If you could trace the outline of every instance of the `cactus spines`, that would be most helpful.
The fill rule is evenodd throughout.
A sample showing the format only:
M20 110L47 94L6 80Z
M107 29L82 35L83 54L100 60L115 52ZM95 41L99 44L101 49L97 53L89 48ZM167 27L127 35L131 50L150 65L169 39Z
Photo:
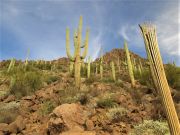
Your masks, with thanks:
M155 26L150 24L141 24L143 25L139 25L143 36L146 48L146 51L148 55L149 63L150 61L151 72L154 74L154 78L157 83L158 87L158 93L160 94L167 118L171 134L174 135L179 135L180 133L180 125L176 111L174 105L171 94L166 77L164 70L163 64L159 49L158 44Z
M113 81L116 81L115 69L114 62L112 60L110 64L111 65L112 75Z
M127 42L125 40L124 47L126 54L127 64L130 77L131 81L131 84L133 88L135 86L135 82L133 70L131 61L129 51L127 46Z
M91 66L91 59L89 55L88 59L87 72L87 77L90 78L90 74Z
M70 61L74 62L74 66L75 70L74 73L75 81L75 85L78 89L80 86L81 78L80 74L81 68L81 64L84 58L86 57L88 49L88 45L89 31L87 28L86 33L84 44L83 46L81 42L82 38L82 16L80 16L79 25L77 30L78 31L74 33L74 46L75 50L74 51L74 55L73 57L70 53L70 43L69 32L69 28L66 29L66 49L67 55L70 60ZM81 48L84 48L84 51L81 57Z
M9 73L12 68L14 67L16 61L13 57L13 59L11 59L7 72Z

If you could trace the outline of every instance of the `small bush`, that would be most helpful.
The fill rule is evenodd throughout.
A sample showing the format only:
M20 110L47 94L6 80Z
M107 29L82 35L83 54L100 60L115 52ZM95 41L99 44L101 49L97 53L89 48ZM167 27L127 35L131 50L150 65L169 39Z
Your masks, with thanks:
M171 64L167 64L165 67L166 76L168 81L169 85L173 88L180 90L180 67L176 67L175 65Z
M97 106L101 108L111 108L117 106L117 103L110 98L101 98L103 99L99 99L97 102Z
M119 87L123 87L124 86L122 80L117 80L115 83L115 85Z
M15 70L14 70L11 76L10 89L10 93L15 95L18 98L32 94L34 92L42 86L42 81L41 74L37 71L25 71L20 68Z
M105 83L114 83L114 80L111 78L110 78L106 77L108 78L103 78L101 81Z
M89 96L86 94L82 94L78 97L80 98L78 99L81 104L83 105L87 104L89 100Z
M169 128L168 129L168 124L165 122L156 121L150 120L145 120L144 122L140 124L135 126L133 131L132 131L131 135L170 135Z
M87 78L85 82L87 84L91 84L96 81L96 78L94 77L89 77L91 78Z
M108 113L107 114L108 118L112 121L117 122L121 121L122 117L123 117L127 114L128 110L122 107L117 107L109 109Z
M40 111L39 109L40 114L44 116L45 115L46 115L52 112L55 107L55 103L51 101L45 101L41 106Z
M58 76L54 76L49 75L45 76L45 79L44 79L47 84L50 84L57 81L59 78Z

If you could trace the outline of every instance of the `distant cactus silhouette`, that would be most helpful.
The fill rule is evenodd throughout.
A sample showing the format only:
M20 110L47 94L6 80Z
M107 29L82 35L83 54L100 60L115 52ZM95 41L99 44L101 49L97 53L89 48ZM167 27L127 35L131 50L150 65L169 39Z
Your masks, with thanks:
M81 72L81 64L85 57L86 57L88 49L89 32L88 28L86 31L86 33L85 40L83 46L82 43L82 22L83 20L81 15L80 17L79 24L77 32L74 33L74 46L75 48L74 55L73 57L70 53L70 43L69 32L69 28L66 29L66 49L67 55L70 60L70 61L74 62L74 68L75 68L74 72L75 82L75 86L79 88L80 87L81 79L80 70ZM84 48L84 51L81 57L81 48Z
M25 62L25 68L28 64L28 60L30 52L30 50L28 49Z
M127 63L129 74L131 81L132 88L133 87L135 87L135 82L133 70L131 61L129 52L127 44L127 43L125 40L124 47L126 54Z
M147 55L150 63L150 68L153 75L153 78L157 84L158 92L160 94L167 118L170 129L171 134L174 135L180 135L180 126L178 118L174 105L170 90L168 84L165 73L162 60L159 49L158 44L155 26L150 24L141 24L143 25L139 25L143 36L146 48Z

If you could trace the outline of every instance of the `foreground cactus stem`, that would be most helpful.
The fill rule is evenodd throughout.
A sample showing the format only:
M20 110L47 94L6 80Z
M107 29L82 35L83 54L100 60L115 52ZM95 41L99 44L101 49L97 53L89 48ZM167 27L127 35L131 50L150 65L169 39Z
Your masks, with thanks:
M70 61L69 70L69 71L71 75L73 74L74 66L74 62Z
M74 72L75 82L75 86L78 88L80 88L81 78L80 71L81 73L81 64L82 62L85 58L87 54L88 48L89 32L88 28L86 31L86 34L83 46L82 43L82 20L83 22L82 16L80 16L79 25L77 30L78 31L74 33L74 53L73 57L70 53L70 43L69 32L69 28L66 29L66 49L67 55L71 62L74 62ZM81 48L84 48L84 51L81 57Z
M171 134L174 135L180 135L180 125L176 111L174 105L170 90L168 84L164 70L163 64L159 49L158 44L155 26L150 24L141 24L143 25L139 25L142 32L146 48L147 54L150 64L151 71L154 76L153 79L155 79L155 82L157 82L158 88L158 93L160 94L167 118Z
M112 75L113 81L116 81L115 69L114 62L112 60L110 64L111 65Z
M133 69L130 57L129 51L127 46L127 42L125 40L124 47L126 54L127 64L130 78L132 87L135 87L135 81L134 76Z

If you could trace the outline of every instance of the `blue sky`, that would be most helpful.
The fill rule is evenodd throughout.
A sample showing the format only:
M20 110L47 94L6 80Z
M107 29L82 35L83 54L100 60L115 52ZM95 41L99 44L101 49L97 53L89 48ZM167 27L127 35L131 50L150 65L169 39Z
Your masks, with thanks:
M65 42L65 30L68 25L70 29L72 39L74 29L77 27L80 15L83 15L83 35L85 35L86 26L90 28L89 49L88 55L90 55L94 58L98 57L99 52L101 45L105 53L115 48L122 48L123 46L124 39L126 39L130 50L138 54L143 57L146 57L146 53L144 48L144 44L138 24L148 21L152 22L157 26L158 40L162 56L164 62L175 61L180 66L180 60L178 60L180 56L180 45L179 41L180 37L179 31L180 19L178 12L180 12L178 0L0 0L0 60L14 58L21 59L25 59L27 51L30 48L30 59L42 59L49 60L56 59L60 57L66 57Z

